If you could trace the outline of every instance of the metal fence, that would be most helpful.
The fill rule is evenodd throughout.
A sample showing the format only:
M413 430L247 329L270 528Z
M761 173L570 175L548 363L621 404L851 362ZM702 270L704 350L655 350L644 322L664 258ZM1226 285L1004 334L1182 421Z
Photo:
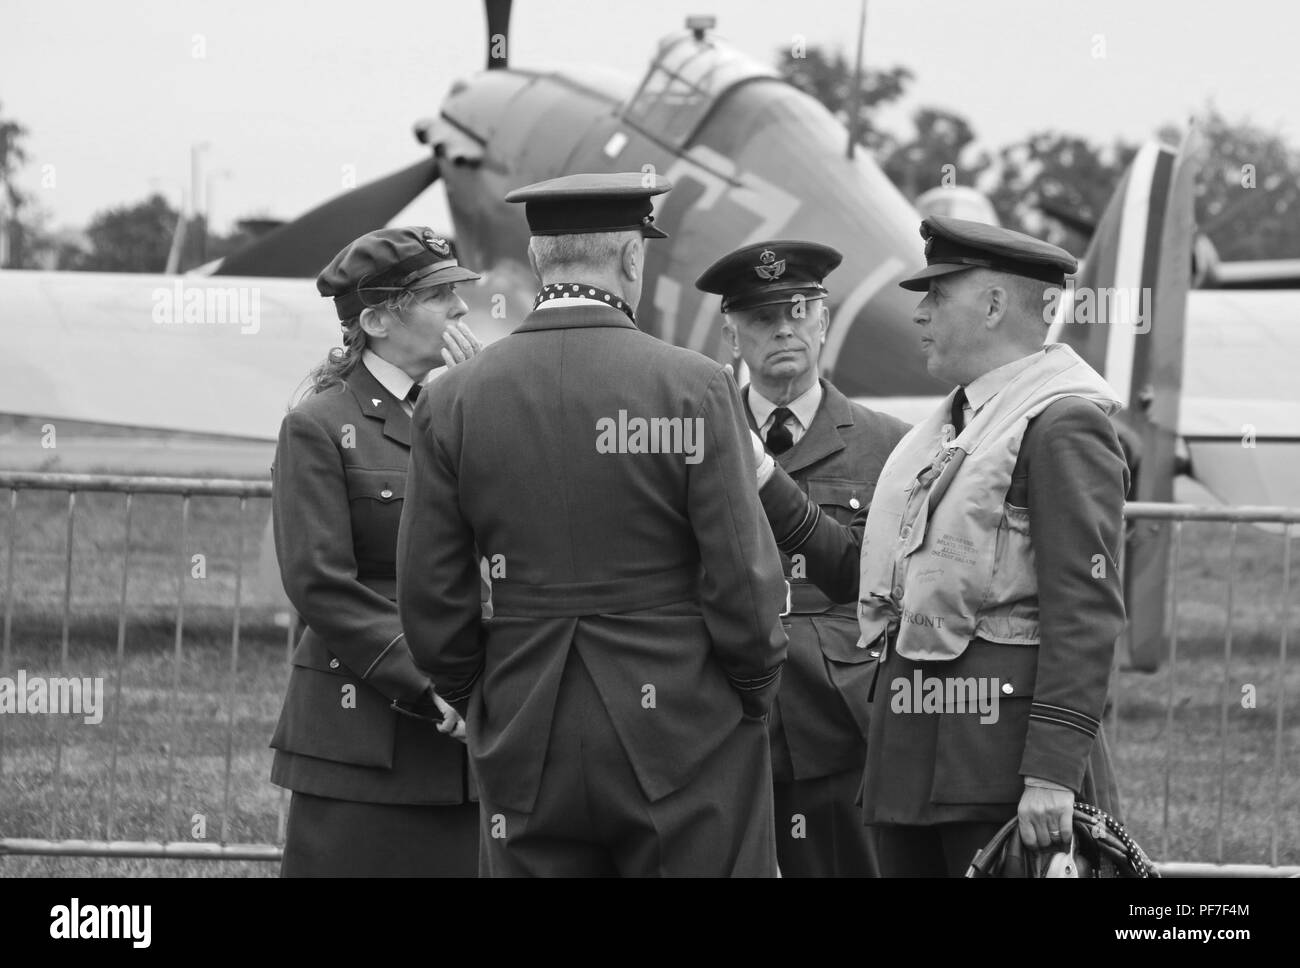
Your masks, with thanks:
M1175 755L1181 734L1175 729L1176 701L1180 653L1180 599L1176 582L1183 555L1185 526L1190 522L1225 523L1229 525L1221 667L1217 699L1217 762L1215 790L1215 854L1213 862L1166 862L1158 865L1165 876L1300 876L1300 865L1279 865L1282 822L1300 813L1300 795L1284 796L1284 780L1296 781L1284 770L1289 632L1292 619L1292 547L1295 525L1300 523L1300 509L1273 507L1213 507L1145 502L1129 502L1124 512L1128 521L1167 522L1172 528L1166 603L1169 645L1164 669L1165 687L1159 856L1168 858L1171 833L1171 810ZM1228 791L1229 714L1234 708L1234 682L1231 676L1235 627L1240 529L1242 524L1279 526L1281 534L1282 569L1278 607L1278 631L1275 675L1270 684L1277 691L1273 712L1271 769L1269 773L1269 865L1225 864L1225 807ZM1127 697L1113 679L1109 730L1114 741L1120 738L1120 711Z
M0 676L14 676L13 625L16 608L16 549L23 520L24 492L66 492L62 556L62 592L58 602L58 677L69 678L78 497L92 492L122 495L121 575L116 587L116 632L111 671L112 702L104 710L108 759L100 813L76 830L64 829L66 784L87 756L69 757L68 715L42 718L53 735L48 768L33 768L34 752L5 743L11 717L0 714L0 855L280 861L286 802L283 790L275 793L275 842L236 842L232 820L232 784L236 774L269 788L269 722L242 722L237 714L244 598L249 502L270 498L269 481L0 472L0 492L8 489L4 584L3 647ZM1300 875L1300 866L1279 865L1283 818L1300 812L1289 772L1284 769L1287 652L1291 610L1291 541L1300 510L1276 508L1220 508L1134 503L1125 508L1128 519L1170 523L1173 529L1168 602L1170 645L1163 675L1167 678L1162 736L1163 797L1158 857L1168 857L1177 734L1175 692L1180 660L1179 600L1176 580L1187 522L1227 522L1230 526L1227 606L1219 696L1215 856L1212 861L1165 862L1158 865L1166 876ZM120 760L136 741L123 738L124 673L139 657L128 649L133 514L140 494L180 498L179 525L171 566L162 570L175 580L168 685L160 718L173 735L165 747L162 789L146 791L161 802L164 825L175 824L177 755L183 724L181 711L182 667L186 654L187 571L191 561L192 502L196 499L237 498L228 597L223 607L231 612L225 684L206 691L209 701L221 695L218 714L223 723L221 775L206 777L203 796L220 801L220 827L213 841L162 836L127 839L121 836L122 789L139 794L120 774ZM1274 713L1270 780L1270 864L1225 863L1224 819L1229 787L1229 712L1232 702L1233 614L1238 527L1244 523L1269 523L1283 527L1282 592L1275 686L1279 692ZM1107 727L1118 744L1131 729L1120 712L1141 700L1122 687L1117 674ZM25 797L30 815L34 797L49 820L44 838L35 831L7 829L16 813L15 802ZM284 633L280 680L258 685L273 705L282 690L295 633L291 623ZM237 727L251 727L260 740L240 746ZM100 633L98 641L80 644L105 654L110 636ZM272 617L260 613L256 620L265 628ZM236 768L236 759L252 760Z
M109 765L101 839L68 839L61 837L67 748L68 716L54 717L52 763L47 794L49 826L47 838L0 836L0 855L161 858L279 861L283 850L275 844L231 842L231 796L235 743L236 674L240 660L245 560L244 522L250 498L270 498L270 481L9 472L0 472L0 488L9 488L3 630L0 675L12 675L16 561L20 516L19 494L25 491L59 491L67 494L57 676L68 678L78 496L90 492L121 494L123 531L110 712L103 717L109 734ZM139 841L119 839L119 757L123 750L120 712L123 707L123 675L126 664L133 519L138 495L171 495L180 498L180 523L176 548L174 631L167 716L179 734L181 669L184 656L192 507L195 498L238 498L229 653L229 675L225 691L223 767L220 780L221 824L217 843L157 840ZM174 817L177 742L165 743L166 769L162 796L164 817ZM0 715L0 779L7 797L13 784L5 781L5 716ZM285 818L285 795L280 791L276 811L277 839L282 840ZM285 633L285 668L293 645L294 631L291 623ZM0 810L0 818L13 816L12 809Z

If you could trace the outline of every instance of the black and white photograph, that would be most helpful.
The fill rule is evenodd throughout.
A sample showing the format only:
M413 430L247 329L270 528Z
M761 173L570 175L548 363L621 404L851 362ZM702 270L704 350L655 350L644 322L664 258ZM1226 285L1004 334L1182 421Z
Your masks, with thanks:
M1244 879L1300 878L1300 9L1274 0L1219 4L1170 0L614 0L322 0L318 2L6 0L0 17L0 890L73 884L26 934L150 947L149 905L114 908L77 883L318 878L1160 879L1188 888L1083 889L1096 939L1235 945L1252 937ZM888 905L889 888L862 884L853 903ZM1079 904L1033 889L1029 910ZM771 885L796 900L810 885Z

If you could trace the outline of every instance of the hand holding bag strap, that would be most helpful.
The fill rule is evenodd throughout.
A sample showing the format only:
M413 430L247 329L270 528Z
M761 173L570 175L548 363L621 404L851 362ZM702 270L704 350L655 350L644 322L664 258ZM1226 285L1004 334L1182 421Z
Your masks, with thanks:
M1068 860L1057 862L1057 868L1063 868L1067 863L1075 868L1072 875L1061 871L1045 874L1044 868L1052 869L1052 862L1045 859L1050 856L1024 846L1019 836L1017 818L1010 819L976 855L966 873L966 877L1009 877L1014 878L1052 876L1112 876L1146 878L1159 876L1152 864L1121 823L1091 804L1076 801L1072 820L1073 834L1068 854L1060 851L1054 853ZM1099 870L1089 858L1093 854L1102 862L1105 870Z

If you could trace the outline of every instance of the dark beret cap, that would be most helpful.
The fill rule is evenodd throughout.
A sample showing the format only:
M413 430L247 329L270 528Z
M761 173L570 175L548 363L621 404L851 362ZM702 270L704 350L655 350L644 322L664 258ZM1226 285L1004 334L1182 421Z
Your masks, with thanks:
M340 321L357 316L364 308L381 303L385 295L402 290L417 291L448 283L480 279L479 275L459 264L453 245L429 228L417 226L380 229L360 237L341 250L317 277L318 292L323 296L333 298Z

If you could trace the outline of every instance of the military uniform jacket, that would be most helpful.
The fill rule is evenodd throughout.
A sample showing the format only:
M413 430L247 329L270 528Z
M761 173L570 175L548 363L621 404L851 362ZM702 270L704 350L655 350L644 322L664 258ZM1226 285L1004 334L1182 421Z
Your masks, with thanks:
M974 638L963 654L952 661L911 663L896 656L882 664L875 688L865 781L864 818L867 822L911 824L1009 819L1022 793L1024 776L1036 776L1069 786L1083 798L1118 816L1118 798L1101 724L1116 641L1126 620L1116 561L1128 473L1114 430L1099 406L1074 396L1052 403L1027 426L1007 494L989 496L1021 511L1007 517L1008 526L1028 526L1037 585L1040 645L1005 645ZM921 676L998 679L1000 692L997 722L980 723L977 713L891 714L892 683L885 680L903 665L920 668Z
M437 732L434 723L394 711L392 702L413 703L429 685L429 677L415 666L401 629L395 599L395 549L400 515L406 491L411 418L361 362L343 383L305 398L282 422L273 470L273 516L276 547L284 589L306 626L295 651L284 706L271 744L276 750L271 779L280 786L319 796L380 803L462 803L469 796L466 753L462 743Z
M715 361L647 336L614 308L592 304L534 311L517 330L438 380L419 401L398 559L399 606L413 655L452 704L466 711L470 748L485 801L530 813L546 756L561 676L572 649L585 662L646 798L655 801L682 787L746 716L763 717L778 686L787 641L779 618L785 591L777 549L759 503L742 401L731 377ZM701 447L694 462L682 453L647 452L634 419L690 420ZM475 545L491 565L494 616L484 623L480 616Z
M782 552L783 565L791 588L791 613L786 619L790 652L771 721L774 778L780 782L813 778L862 768L869 709L868 695L877 651L860 642L855 606L835 603L808 580L807 551ZM808 514L839 526L834 537L822 535L823 544L842 538L844 566L853 569L855 590L858 547L877 475L908 424L853 403L823 378L823 397L813 420L799 441L776 459L778 466L759 494L781 548L789 547L791 535L808 534ZM745 408L752 428L757 431L748 404Z

